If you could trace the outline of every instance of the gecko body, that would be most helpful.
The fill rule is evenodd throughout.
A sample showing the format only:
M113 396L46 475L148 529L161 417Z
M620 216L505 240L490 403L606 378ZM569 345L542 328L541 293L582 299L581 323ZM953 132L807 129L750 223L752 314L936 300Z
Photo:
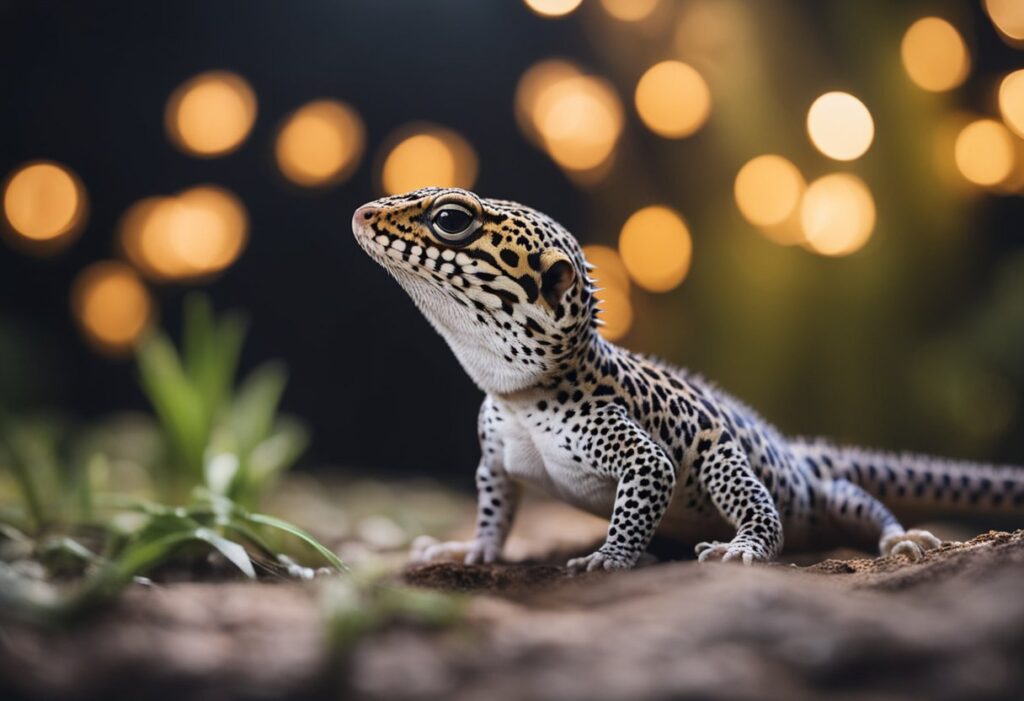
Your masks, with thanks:
M451 348L468 374L485 395L477 422L482 456L476 472L478 507L475 539L465 542L432 544L419 554L422 560L457 557L471 563L497 561L512 524L523 484L609 520L606 540L595 553L568 562L573 570L622 569L634 566L656 532L694 544L699 559L754 563L774 560L782 551L872 542L885 554L902 553L915 558L940 542L925 530L905 530L892 511L931 513L982 510L1024 513L1024 473L1022 469L838 447L824 440L788 439L746 405L697 375L609 343L599 334L599 312L589 266L575 237L546 215L511 201L484 199L464 190L429 188L364 204L353 216L353 233L362 249L393 276Z

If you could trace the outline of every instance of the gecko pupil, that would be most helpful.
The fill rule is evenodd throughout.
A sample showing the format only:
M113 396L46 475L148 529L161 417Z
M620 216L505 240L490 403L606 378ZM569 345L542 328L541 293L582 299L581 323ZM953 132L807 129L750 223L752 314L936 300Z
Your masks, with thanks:
M443 232L452 235L457 235L466 231L472 223L473 219L470 213L460 208L453 207L444 209L437 213L434 218L434 225Z

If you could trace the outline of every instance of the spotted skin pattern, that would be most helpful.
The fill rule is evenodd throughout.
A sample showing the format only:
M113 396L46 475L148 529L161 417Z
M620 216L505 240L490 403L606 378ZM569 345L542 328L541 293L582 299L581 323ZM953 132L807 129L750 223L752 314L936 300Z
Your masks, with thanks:
M479 417L481 459L477 469L478 509L475 538L467 543L423 543L413 555L421 561L458 557L469 563L497 561L508 535L524 484L610 520L607 538L596 552L568 563L571 570L620 569L633 567L656 532L692 543L700 561L719 560L749 564L774 560L782 550L875 542L883 554L902 554L915 559L940 542L926 531L905 531L886 503L906 512L933 514L968 509L1024 512L1024 471L1020 469L841 448L827 442L786 438L748 407L697 375L614 345L601 337L597 299L583 251L572 235L546 215L514 202L481 198L465 190L429 188L364 204L353 216L353 233L362 249L393 276L447 343L474 382L486 393Z

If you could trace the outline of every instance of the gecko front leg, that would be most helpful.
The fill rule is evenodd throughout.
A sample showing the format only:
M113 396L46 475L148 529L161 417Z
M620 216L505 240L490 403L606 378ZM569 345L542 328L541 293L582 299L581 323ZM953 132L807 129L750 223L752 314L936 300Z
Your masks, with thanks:
M469 541L440 542L428 536L419 537L413 542L411 560L416 563L422 563L440 560L461 560L466 564L493 563L500 559L503 547L509 533L520 498L520 486L507 475L504 465L504 444L501 438L501 430L504 420L498 408L488 395L482 406L478 421L481 457L476 473L476 484L478 496L475 538Z
M746 565L774 560L782 550L783 530L778 510L767 488L757 478L740 446L726 430L718 429L697 434L697 455L692 465L695 476L723 518L736 528L736 535L730 543L704 542L695 546L699 561L719 560L724 562L737 561Z
M615 478L618 482L609 528L605 542L598 550L587 556L571 560L566 564L570 570L580 571L631 569L646 549L671 500L676 480L675 467L663 450L645 432L623 413L611 411L603 419L598 439L579 448L583 451L582 461L601 475Z

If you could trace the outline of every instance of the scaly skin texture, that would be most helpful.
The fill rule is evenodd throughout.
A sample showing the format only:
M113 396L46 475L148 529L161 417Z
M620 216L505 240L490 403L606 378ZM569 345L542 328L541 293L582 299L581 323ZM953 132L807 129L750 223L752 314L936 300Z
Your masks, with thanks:
M482 457L476 473L479 499L475 539L467 543L429 543L414 553L419 560L458 557L469 563L497 561L513 521L522 483L610 520L607 538L598 551L567 563L573 570L620 569L633 567L656 531L694 543L699 559L752 563L774 560L782 550L871 541L885 554L920 555L940 542L926 531L905 530L884 502L922 514L974 509L1024 512L1024 470L836 447L826 442L788 439L749 408L697 375L613 345L602 338L589 266L576 239L548 216L516 203L481 198L464 190L432 188L370 202L355 212L352 226L357 242L369 256L390 272L447 342L473 381L486 393L478 422Z

